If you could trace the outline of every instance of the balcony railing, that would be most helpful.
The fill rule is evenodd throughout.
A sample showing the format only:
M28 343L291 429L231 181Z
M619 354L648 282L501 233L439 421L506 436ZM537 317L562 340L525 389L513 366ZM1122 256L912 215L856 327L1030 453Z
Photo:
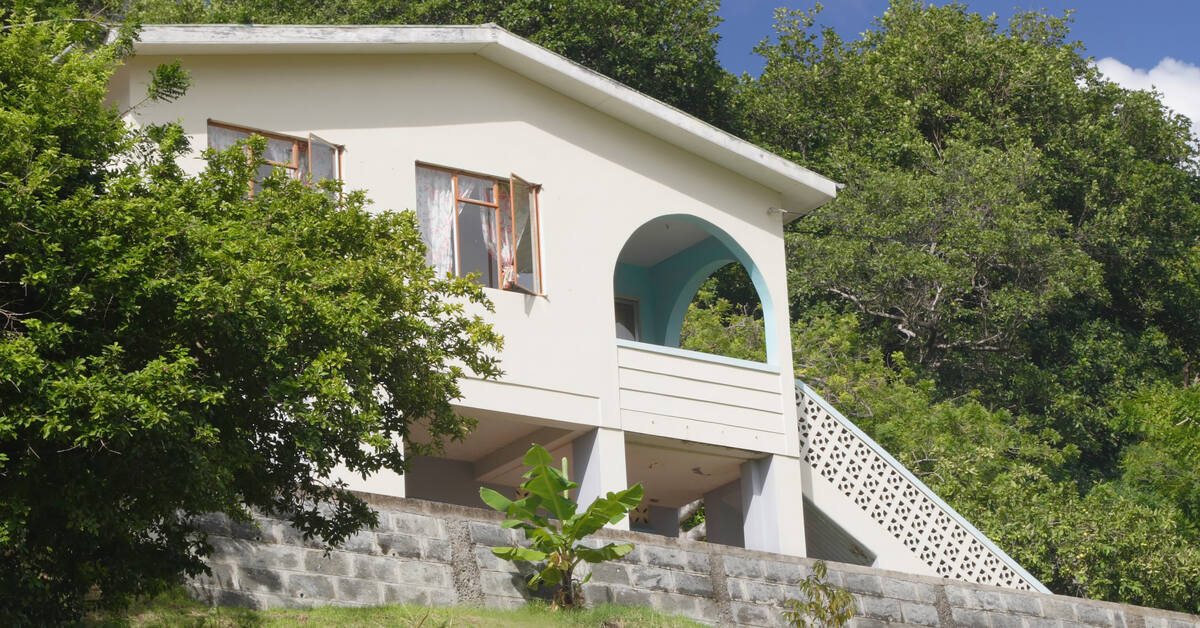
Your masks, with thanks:
M783 448L784 420L783 405L791 393L783 394L779 369L766 364L617 339L620 395L620 405L625 426L629 430L757 451L779 453Z

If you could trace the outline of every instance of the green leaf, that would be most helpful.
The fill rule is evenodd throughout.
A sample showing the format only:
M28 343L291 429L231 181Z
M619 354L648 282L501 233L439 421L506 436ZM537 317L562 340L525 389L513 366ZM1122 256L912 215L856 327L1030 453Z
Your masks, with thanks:
M497 491L482 486L479 491L480 497L485 503L494 509L502 512L507 513L513 501L505 497Z
M596 549L589 548L585 546L576 546L575 551L578 556L588 563L598 563L619 558L631 552L634 546L630 543L616 544L611 543Z
M523 457L522 464L529 467L550 466L553 462L552 458L545 448L537 444L533 444Z
M597 499L590 504L581 517L575 519L569 529L563 528L567 533L575 538L582 538L595 532L608 523L617 523L626 517L629 512L638 506L644 496L644 487L639 483L625 490L616 492L610 492L603 497Z
M550 466L544 462L539 462L526 474L529 479L521 486L530 492L531 497L535 497L540 501L540 505L560 521L566 520L575 513L576 506L574 502L567 497L562 496L564 492L577 486L562 476L561 471ZM525 460L530 461L549 460L549 455L539 445L530 450L540 449L541 454L533 453L526 455Z
M561 569L554 567L546 567L537 576L539 580L548 586L552 587L557 585L562 581L563 575Z
M546 559L548 554L534 549L515 547L493 547L492 551L496 556L509 561L538 562Z

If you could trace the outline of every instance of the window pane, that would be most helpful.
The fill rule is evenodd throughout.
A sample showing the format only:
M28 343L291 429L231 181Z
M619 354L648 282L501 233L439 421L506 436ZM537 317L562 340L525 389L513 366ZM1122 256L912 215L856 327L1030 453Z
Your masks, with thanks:
M616 338L635 341L640 341L640 336L637 322L638 314L637 302L629 299L616 298L615 303L616 327Z
M494 195L494 181L490 179L485 179L462 174L458 174L458 195L460 199L467 199L478 200L488 202L495 202Z
M248 137L247 133L213 125L209 125L207 129L208 143L208 147L218 150L224 150L232 146L238 141Z
M256 195L262 190L261 181L270 175L276 167L270 164L260 164L257 169L254 177L252 186L253 192Z
M513 180L514 196L514 211L515 217L514 228L516 243L516 263L517 283L533 293L540 293L539 276L539 254L537 247L536 201L536 190L528 183L514 176Z
M310 134L309 138L311 173L313 183L328 179L338 180L337 165L337 151L336 147ZM446 173L447 181L450 175Z
M307 146L303 143L298 143L297 157L298 161L297 167L295 172L295 176L302 179L309 171L309 162Z
M268 138L267 145L263 155L264 160L293 166L292 154L294 142L290 141Z
M416 172L417 194L417 216L419 227L427 248L426 255L429 263L440 278L455 271L454 222L455 222L452 173L418 166Z
M494 236L496 229L494 208L459 202L458 207L458 214L460 277L476 271L480 276L477 280L480 284L491 287L498 287L498 266L496 256Z

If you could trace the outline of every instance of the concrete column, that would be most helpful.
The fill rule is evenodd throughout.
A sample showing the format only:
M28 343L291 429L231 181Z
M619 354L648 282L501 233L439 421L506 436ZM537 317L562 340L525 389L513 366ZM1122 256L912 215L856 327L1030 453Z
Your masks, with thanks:
M680 532L679 528L680 522L678 515L680 509L655 506L650 506L649 511L650 527L654 533L673 538L677 538Z
M600 427L583 434L573 441L573 459L574 468L568 470L572 480L581 485L577 490L577 500L580 510L584 509L596 499L608 493L628 489L626 469L625 443L623 430ZM611 528L629 530L629 521L627 517L618 524L609 524Z
M709 542L739 547L744 546L744 531L740 481L734 481L704 494L706 536Z
M741 468L741 493L743 516L744 546L748 549L765 551L797 556L806 556L801 475L801 462L799 458L776 455L771 455L764 458L745 462Z

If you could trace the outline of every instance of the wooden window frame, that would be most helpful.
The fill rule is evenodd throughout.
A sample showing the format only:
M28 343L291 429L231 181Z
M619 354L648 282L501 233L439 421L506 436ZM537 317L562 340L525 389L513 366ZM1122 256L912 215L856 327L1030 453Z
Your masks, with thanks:
M287 169L291 177L309 187L313 185L311 173L312 167L312 142L314 138L336 149L337 157L337 181L344 181L342 162L342 155L345 150L344 145L331 142L322 137L310 133L308 138L304 138L272 131L217 120L209 118L206 122L208 126L221 128L228 130L292 143L291 163L285 163L264 159L263 163ZM299 157L302 147L308 158L309 173L300 172ZM253 183L251 183L251 193L253 196ZM208 140L211 149L211 136Z
M534 191L530 212L530 237L534 238L537 261L537 291L532 291L513 280L505 285L505 270L502 266L496 269L497 286L486 285L485 287L536 296L545 296L541 242L540 199L541 186L511 173L508 178L420 161L416 161L416 167L444 172L451 175L454 200L454 232L453 236L455 260L454 273L461 277L461 264L458 203L465 203L490 208L495 212L494 217L496 228L496 247L499 252L502 241L500 230L500 188L507 182L509 198L509 226L514 232L511 237L513 247L514 262L516 253L515 219L515 181L520 181ZM460 196L458 179L459 175L492 181L492 197L495 201L485 201ZM489 258L489 265L500 261Z

